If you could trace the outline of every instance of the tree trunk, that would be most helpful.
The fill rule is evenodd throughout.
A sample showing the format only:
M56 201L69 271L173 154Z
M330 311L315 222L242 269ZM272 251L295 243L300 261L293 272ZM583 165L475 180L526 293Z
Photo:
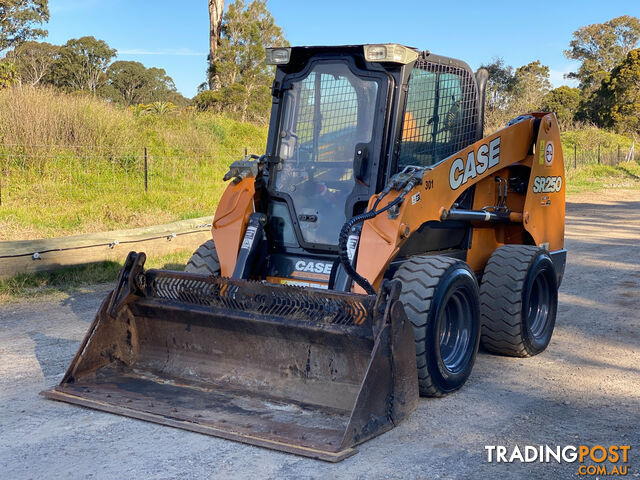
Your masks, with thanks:
M210 89L214 91L217 87L217 77L213 69L216 58L216 52L220 35L223 16L224 4L224 0L209 0L210 37L209 66L208 80Z

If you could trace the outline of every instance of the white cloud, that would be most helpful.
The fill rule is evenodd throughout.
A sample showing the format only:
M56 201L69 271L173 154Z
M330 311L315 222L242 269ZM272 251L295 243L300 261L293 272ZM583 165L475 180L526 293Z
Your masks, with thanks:
M187 48L174 49L156 50L134 49L128 49L117 49L118 55L159 55L182 56L207 56L207 53L197 52Z
M554 89L563 85L567 85L571 87L577 87L579 83L577 80L565 78L565 75L571 72L576 71L579 65L567 64L563 68L559 70L550 68L550 81Z

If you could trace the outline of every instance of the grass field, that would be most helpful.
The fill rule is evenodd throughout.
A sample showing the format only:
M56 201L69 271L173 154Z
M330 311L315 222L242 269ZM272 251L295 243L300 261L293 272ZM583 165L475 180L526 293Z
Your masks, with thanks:
M112 282L116 279L122 263L113 261L106 261L82 266L66 267L50 272L22 274L5 280L0 280L0 304L21 299L56 294L68 295L89 285ZM182 271L193 252L189 250L183 250L171 254L157 257L149 256L145 264L146 269L155 268Z
M224 116L198 112L188 108L166 115L140 115L136 109L125 109L88 96L66 94L47 89L15 88L0 91L0 216L0 241L42 238L145 226L204 216L212 215L225 186L221 179L231 162L241 158L246 148L251 153L264 153L267 127L238 122ZM626 137L594 128L562 132L566 172L567 193L595 192L605 188L640 188L640 165L635 161L618 163L619 147L627 153L633 141ZM50 273L22 275L0 282L0 301L55 292L68 293L87 284L113 281L121 265L115 262L63 269ZM192 252L185 252L148 260L149 267L182 269ZM144 188L145 146L148 169L148 192ZM573 168L574 154L579 166ZM602 161L598 165L598 151Z
M246 148L249 153L264 153L267 127L237 122L227 117L185 109L169 115L137 115L135 110L123 109L92 97L69 95L46 89L17 88L0 91L0 188L2 195L0 210L0 240L31 239L145 226L213 214L225 185L221 180L231 162L242 158ZM148 193L144 188L144 147L147 151Z
M624 162L614 166L606 165L589 165L581 166L577 169L568 169L566 175L567 194L586 192L596 192L603 189L619 188L632 189L640 189L640 165L635 161Z

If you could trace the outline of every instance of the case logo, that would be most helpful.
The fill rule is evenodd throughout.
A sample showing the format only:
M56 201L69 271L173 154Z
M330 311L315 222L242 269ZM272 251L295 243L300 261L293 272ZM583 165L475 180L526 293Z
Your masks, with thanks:
M311 261L307 262L300 260L295 263L295 268L297 271L318 273L325 274L331 274L332 263L319 262L315 262Z
M466 163L462 158L457 158L452 162L449 176L450 186L453 191L465 184L471 179L483 174L488 170L498 165L500 158L500 142L501 138L497 137L487 144L480 145L476 152L472 151L467 155Z

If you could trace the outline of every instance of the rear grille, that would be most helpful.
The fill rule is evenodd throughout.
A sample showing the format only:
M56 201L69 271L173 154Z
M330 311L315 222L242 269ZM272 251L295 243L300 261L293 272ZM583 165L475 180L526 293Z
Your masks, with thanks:
M238 280L216 277L205 277L193 274L151 270L146 273L147 278L145 295L152 297L197 305L209 306L301 321L347 325L364 325L372 316L375 297L371 296L344 294L326 291L318 292L300 287L270 284L253 281Z

